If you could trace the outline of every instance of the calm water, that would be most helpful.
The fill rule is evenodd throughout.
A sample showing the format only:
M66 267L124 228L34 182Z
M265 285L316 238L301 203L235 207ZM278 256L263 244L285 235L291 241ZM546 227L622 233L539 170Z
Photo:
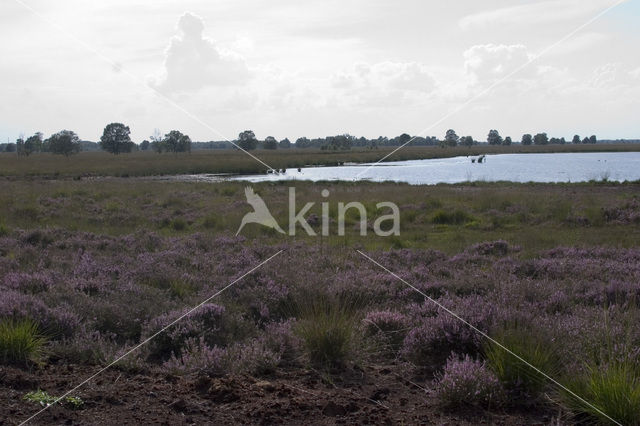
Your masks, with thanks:
M504 154L487 156L483 164L472 163L471 159L476 157L457 157L451 158L380 163L368 169L369 164L349 165L334 167L312 167L304 168L299 172L295 169L289 169L283 174L273 174L225 177L224 180L240 180L254 182L286 180L349 180L394 181L415 184L457 183L468 181L560 182L576 182L606 179L618 181L633 180L640 180L640 152L626 152L624 153L564 153L542 154ZM204 180L219 181L221 177L209 175L183 176L187 180Z

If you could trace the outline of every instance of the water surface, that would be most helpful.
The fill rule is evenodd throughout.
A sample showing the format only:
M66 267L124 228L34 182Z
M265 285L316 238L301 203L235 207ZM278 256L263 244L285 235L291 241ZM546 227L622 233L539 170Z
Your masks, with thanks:
M456 183L474 181L552 182L583 182L593 180L629 181L640 180L640 152L608 152L603 153L557 153L535 154L502 154L486 156L484 163L472 162L478 156L389 162L372 165L372 163L331 167L305 167L300 170L288 169L285 173L238 176L200 175L180 176L180 180L217 181L224 180L257 182L291 180L307 180L311 181L330 180L341 180L348 181L359 180L404 182L414 184Z

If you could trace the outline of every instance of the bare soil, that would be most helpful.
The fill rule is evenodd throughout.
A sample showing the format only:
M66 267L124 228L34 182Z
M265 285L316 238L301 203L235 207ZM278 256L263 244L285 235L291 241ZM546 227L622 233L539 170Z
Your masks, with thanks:
M459 412L448 412L437 406L435 400L423 386L427 382L405 374L401 366L391 365L364 369L351 369L341 374L324 374L311 370L279 371L271 376L258 378L243 376L213 377L198 375L181 377L151 372L138 373L109 369L71 394L84 400L83 408L74 409L64 404L51 406L28 423L33 424L97 425L106 424L154 424L171 425L194 424L296 424L417 424L462 425L490 424L501 425L531 425L558 424L556 411L546 406L534 407L526 411L493 410L489 412L474 406ZM97 371L99 367L65 365L50 365L42 369L30 371L11 367L0 367L0 425L20 424L43 408L38 403L22 400L27 392L42 389L55 396L60 396Z

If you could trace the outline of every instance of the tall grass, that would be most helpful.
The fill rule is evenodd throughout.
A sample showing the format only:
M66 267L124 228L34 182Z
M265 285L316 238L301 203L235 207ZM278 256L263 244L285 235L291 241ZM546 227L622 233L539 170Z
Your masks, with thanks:
M609 309L605 309L604 321L606 333L600 351L588 355L584 373L577 376L569 377L565 385L573 392L581 397L584 401L565 391L559 394L560 403L579 418L583 417L594 419L605 424L612 424L611 418L619 423L627 425L640 425L640 361L638 354L637 343L634 338L635 332L638 322L638 313L637 300L625 300L626 309L623 313L622 326L624 333L623 343L615 338L610 322Z
M579 400L567 392L561 392L561 398L564 406L578 417L585 417L594 419L605 424L614 424L611 419L625 425L635 426L640 425L640 378L638 366L628 362L618 362L604 366L589 366L585 375L574 378L567 384L568 388L585 400L588 404Z
M18 321L12 320L3 320L0 324L0 361L4 364L26 364L30 362L37 363L41 362L44 355L44 347L46 340L39 332L37 324L30 320L22 320Z
M312 364L316 366L332 368L344 366L346 361L353 357L355 349L354 341L357 324L357 313L353 304L347 301L325 295L315 295L307 294L299 299L296 305L299 320L296 325L295 331L301 339Z
M541 334L520 326L501 329L493 338L525 361L524 362L497 345L490 342L485 345L484 353L490 367L507 389L511 390L516 396L535 397L545 390L550 383L540 372L540 371L551 377L559 377L562 373L562 361L554 344Z

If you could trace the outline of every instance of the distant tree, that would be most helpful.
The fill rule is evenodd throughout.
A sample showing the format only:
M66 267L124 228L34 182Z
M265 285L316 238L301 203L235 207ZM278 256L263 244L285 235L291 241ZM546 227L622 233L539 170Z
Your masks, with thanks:
M24 148L24 152L27 156L34 152L40 152L43 147L43 135L41 132L37 132L25 140Z
M597 143L597 139L595 135L591 135L589 138L589 142L592 144L596 144Z
M539 133L534 136L534 144L537 145L547 145L549 141L546 133Z
M572 140L573 145L574 144L579 144L581 143L581 139L579 135L575 134Z
M459 143L462 145L469 147L473 145L474 143L473 137L471 136L464 136L460 138Z
M279 148L284 149L288 149L291 147L291 143L289 139L287 138L283 138L279 143Z
M503 141L503 140L498 131L496 130L490 130L488 135L487 138L487 142L491 145L501 145Z
M81 148L79 138L75 132L67 130L63 130L50 136L46 142L48 146L49 151L54 154L69 156L76 153L80 152Z
M522 145L531 145L533 141L533 139L531 134L524 134L521 141Z
M152 136L150 136L151 143L150 144L150 148L152 148L154 152L159 153L161 153L166 150L166 147L165 147L163 138L159 129L155 128Z
M586 137L582 140L582 144L588 144L590 143L590 139L587 137Z
M16 144L14 143L7 143L5 147L5 152L10 153L16 152Z
M298 148L305 148L309 147L311 143L309 139L305 137L301 137L296 140L295 145Z
M278 142L273 136L269 136L265 138L264 143L264 149L274 150L278 148Z
M550 144L558 144L560 143L560 139L556 138L557 137L552 137L549 141Z
M163 143L167 151L175 153L182 152L191 152L191 139L187 136L176 130L173 130L166 134L163 140Z
M447 146L454 147L458 144L459 137L453 129L450 129L446 132L444 141Z
M398 138L398 142L401 146L406 144L410 142L412 139L411 135L410 135L406 133L402 133Z
M24 151L24 138L22 134L16 141L15 144L15 149L17 153L19 156L23 155L27 155Z
M561 137L559 143L563 145L566 144L566 140L563 136L562 139Z
M258 142L255 135L253 131L249 130L245 130L239 134L238 141L238 145L243 149L247 151L256 149Z
M110 123L105 127L99 143L100 148L110 153L117 155L121 153L130 153L133 148L134 144L131 140L129 127L121 123Z
M149 149L150 143L148 140L143 140L140 145L140 150L145 151L147 151Z
M509 136L505 137L505 138L503 142L503 145L510 146L512 143L512 138Z

